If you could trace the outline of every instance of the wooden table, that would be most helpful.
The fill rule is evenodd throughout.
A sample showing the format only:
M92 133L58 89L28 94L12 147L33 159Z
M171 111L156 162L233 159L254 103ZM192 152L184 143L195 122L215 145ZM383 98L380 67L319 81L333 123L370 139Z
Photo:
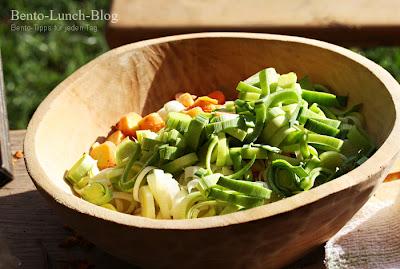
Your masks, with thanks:
M109 255L94 247L77 245L69 247L59 247L62 243L66 244L71 241L75 240L72 232L65 229L62 220L57 217L53 210L37 191L26 171L24 159L14 159L14 180L9 183L0 189L0 232L6 240L12 254L18 258L22 264L22 268L47 268L51 269L56 268L80 268L84 269L86 263L93 265L97 268L135 268ZM19 131L11 131L10 135L11 149L13 153L23 148L23 141L25 134L25 130Z
M19 159L14 159L14 180L9 183L0 189L0 231L11 251L12 255L16 256L22 263L22 268L80 268L85 269L88 264L93 265L97 268L138 268L129 265L92 246L87 246L84 241L78 239L78 245L71 244L75 242L77 238L73 234L73 232L65 228L61 219L56 216L53 210L48 204L40 195L27 174L23 158ZM288 268L302 268L313 269L324 268L323 263L324 251L322 246ZM13 153L19 150L22 150L25 131L10 131L11 148ZM72 246L66 247L70 243ZM2 239L0 235L0 244Z
M137 1L127 0L113 0L110 13L117 14L118 19L115 23L109 21L106 34L109 45L114 47L140 40L184 33L212 31L236 31L274 33L308 37L346 45L400 45L400 0L351 0L284 0L276 1L254 0L181 0L174 1L156 0Z

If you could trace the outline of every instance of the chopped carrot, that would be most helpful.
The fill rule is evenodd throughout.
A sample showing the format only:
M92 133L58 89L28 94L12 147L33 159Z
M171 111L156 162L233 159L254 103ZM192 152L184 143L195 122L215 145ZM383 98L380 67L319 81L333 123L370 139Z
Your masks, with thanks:
M396 180L399 180L400 178L400 172L395 172L390 174L385 178L384 182L388 182Z
M208 103L217 105L218 104L218 100L213 98L211 98L207 96L202 96L198 98L195 103L198 102L206 102Z
M207 95L210 97L214 99L217 99L218 100L218 104L224 104L225 102L225 96L223 92L218 90L211 92Z
M216 106L213 104L206 104L202 106L201 107L204 112L205 112L209 113L216 109Z
M165 126L165 122L164 121L158 113L151 113L143 118L139 123L139 129L142 130L150 130L154 132L157 132Z
M211 98L207 96L202 96L197 99L192 106L189 107L189 109L196 107L200 107L205 112L209 112L213 111L218 103L218 100L216 99Z
M192 118L197 116L199 114L203 112L202 108L200 107L195 107L190 109L186 111L183 112L191 116Z
M179 92L176 94L175 93L175 98L177 101L179 97L183 94L185 93ZM192 99L194 100L198 97L196 95L191 94Z
M191 94L187 93L182 93L184 94L179 95L177 99L177 101L178 101L184 105L185 107L189 107L194 104L194 101Z
M98 161L97 164L100 170L101 169L106 169L104 168L112 167L116 165L116 161L115 157L116 153L116 146L113 142L109 141L107 141L101 144L100 144L96 142L92 147L91 151L90 152L90 156L94 159Z
M125 136L120 130L116 130L116 131L112 133L112 134L108 136L107 140L112 142L116 145L120 144L121 142L125 137Z
M130 112L122 117L119 122L118 121L117 127L124 135L129 136L135 136L136 134L136 130L138 130L139 125L138 125L142 118L140 115L134 112Z

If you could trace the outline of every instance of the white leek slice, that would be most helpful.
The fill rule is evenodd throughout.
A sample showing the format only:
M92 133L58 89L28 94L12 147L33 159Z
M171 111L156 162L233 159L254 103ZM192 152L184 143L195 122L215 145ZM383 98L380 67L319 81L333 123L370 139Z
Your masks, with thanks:
M178 182L173 178L171 174L167 174L162 170L158 169L154 169L152 174L148 175L147 178L148 184L151 191L160 209L162 217L165 219L170 219L171 217L172 201L176 195L180 190Z
M204 200L204 196L198 191L197 191L187 195L176 204L173 209L173 218L176 219L185 219L188 211L195 203Z
M185 108L185 106L181 103L175 100L167 102L164 106L164 110L165 109L167 113L174 112L179 112L184 110Z
M176 206L182 202L182 201L188 194L187 190L183 189L181 189L174 198L173 201L171 212L172 216L174 216L178 213L175 211L179 208Z
M198 190L197 187L199 183L199 178L196 178L188 182L187 187L188 192L191 193L194 189Z
M148 186L142 186L139 191L139 198L141 205L141 214L144 218L145 217L156 219L155 208L155 204L153 195Z
M164 121L166 121L168 116L168 113L164 107L159 110L157 112Z
M133 198L134 200L139 202L139 191L140 187L146 182L144 180L146 175L152 170L156 168L157 167L149 166L147 167L146 167L141 171L136 180L133 189Z

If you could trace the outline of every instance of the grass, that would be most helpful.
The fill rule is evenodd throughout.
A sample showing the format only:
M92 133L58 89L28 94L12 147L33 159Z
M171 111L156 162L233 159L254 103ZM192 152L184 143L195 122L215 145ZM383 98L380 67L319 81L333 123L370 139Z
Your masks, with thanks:
M68 21L21 21L19 25L56 25L62 28L69 26L85 26L85 31L68 32L58 31L41 32L35 31L17 31L13 32L10 30L11 24L9 10L14 9L22 12L42 12L48 15L50 8L56 12L73 13L79 10L88 15L92 9L108 11L109 0L73 1L65 0L61 1L45 0L36 1L16 0L0 0L0 41L3 63L8 113L10 129L25 129L30 118L42 99L60 82L78 68L98 55L108 50L104 35L105 21L80 21L76 22ZM97 28L97 31L86 30L87 23Z
M363 50L355 48L353 50L370 59L377 63L387 70L393 75L396 80L400 82L400 47L377 47L373 48L369 48Z
M35 30L15 32L10 31L11 23L9 19L11 8L22 12L35 12L48 14L51 9L56 13L75 13L80 9L84 13L89 14L91 10L108 10L109 0L91 0L87 1L71 0L38 0L34 1L18 0L0 0L0 44L2 53L8 111L10 129L25 129L30 118L41 100L60 82L78 68L98 55L108 50L104 37L105 21L88 21L84 22L60 21L22 21L19 25L46 25L63 27L76 25L96 27L97 31L88 30L71 32L53 31L41 33ZM400 82L400 47L379 47L362 50L355 48L353 49L383 66Z

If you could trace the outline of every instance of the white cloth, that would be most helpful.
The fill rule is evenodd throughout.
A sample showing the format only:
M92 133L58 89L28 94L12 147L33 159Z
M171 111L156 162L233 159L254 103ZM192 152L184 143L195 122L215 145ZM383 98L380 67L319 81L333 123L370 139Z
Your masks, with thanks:
M325 264L328 269L340 269L344 268L353 269L400 269L400 182L396 181L382 184L379 188L377 192L341 230L326 243L325 250Z

